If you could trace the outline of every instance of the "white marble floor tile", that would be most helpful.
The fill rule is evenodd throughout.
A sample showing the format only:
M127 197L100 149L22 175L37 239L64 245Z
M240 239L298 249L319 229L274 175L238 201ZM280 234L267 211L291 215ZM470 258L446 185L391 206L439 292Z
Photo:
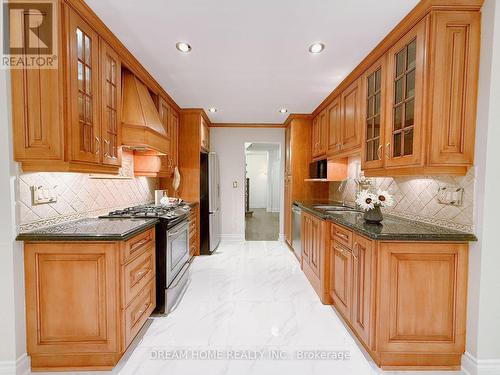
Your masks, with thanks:
M115 369L110 372L91 374L134 375L197 375L201 373L218 375L315 374L386 375L397 373L379 371L363 353L331 307L322 304L300 269L299 263L283 242L227 242L221 244L215 255L197 257L190 268L190 284L182 300L173 312L166 317L152 318ZM305 358L306 351L349 352L349 360L322 360ZM456 375L462 372L446 372L447 375ZM426 375L434 375L439 373L421 372Z

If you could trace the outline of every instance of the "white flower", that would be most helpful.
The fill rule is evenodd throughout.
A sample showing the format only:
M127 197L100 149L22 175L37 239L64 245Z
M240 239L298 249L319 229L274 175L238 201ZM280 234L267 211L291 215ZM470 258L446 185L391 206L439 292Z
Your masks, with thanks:
M382 207L388 207L392 206L394 202L393 199L392 195L389 194L388 191L384 191L379 189L377 192L377 196L376 200L377 200L376 204L380 205Z
M357 196L356 202L363 210L368 211L374 209L377 198L372 192L371 194L368 190L364 190L360 192L359 192Z

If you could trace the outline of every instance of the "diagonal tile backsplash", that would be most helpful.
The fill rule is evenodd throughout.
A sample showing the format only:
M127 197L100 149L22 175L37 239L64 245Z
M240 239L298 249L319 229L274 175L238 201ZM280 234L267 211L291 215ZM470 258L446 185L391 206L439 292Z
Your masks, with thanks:
M371 190L387 190L393 195L395 203L393 207L383 209L389 213L398 216L430 223L450 228L469 232L473 232L473 207L474 185L475 181L473 168L471 168L466 176L441 176L395 177L371 178ZM360 162L359 158L349 158L349 179L343 192L338 191L340 183L330 183L330 199L339 201L343 199L348 203L353 204L357 193L357 186L354 180L359 174L359 168ZM459 206L452 206L439 203L437 199L438 187L464 187L463 205Z
M154 178L141 177L129 178L92 178L89 174L71 173L23 173L16 180L17 199L16 197L18 231L32 230L40 227L78 219L83 217L96 216L117 209L135 205L150 203L154 201L154 190L158 188L158 180ZM31 186L39 185L50 187L56 186L57 196L57 202L52 204L32 205L32 199Z

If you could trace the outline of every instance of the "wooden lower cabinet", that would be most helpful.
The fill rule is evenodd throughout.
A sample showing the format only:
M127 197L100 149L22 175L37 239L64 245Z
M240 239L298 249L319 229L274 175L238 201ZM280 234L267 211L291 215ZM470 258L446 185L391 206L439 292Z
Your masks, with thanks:
M329 263L324 261L326 256L325 249L329 223L303 211L302 210L301 221L301 266L304 273L320 298L323 304L331 304L330 296L328 293L327 276L329 272Z
M303 217L302 245L308 254L302 258L303 271L324 303L331 303L379 366L384 369L424 370L439 369L448 370L460 368L465 345L466 305L468 243L375 241L357 234L347 228L324 221L307 213ZM311 265L311 255L316 244L319 244L320 263L318 276ZM313 222L322 223L323 231L315 234Z
M190 247L189 252L190 258L194 256L199 255L199 230L198 219L199 215L198 210L198 205L195 205L192 209L190 213L189 220L190 221L189 228L189 245Z
M25 242L25 261L27 336L28 353L31 358L32 371L56 371L101 370L113 368L156 306L154 229L150 229L125 242Z

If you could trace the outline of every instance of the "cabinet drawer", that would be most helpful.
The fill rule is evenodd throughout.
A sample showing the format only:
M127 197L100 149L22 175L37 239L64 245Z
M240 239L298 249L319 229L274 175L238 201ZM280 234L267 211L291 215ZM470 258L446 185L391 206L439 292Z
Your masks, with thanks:
M331 236L334 240L352 250L353 235L352 231L349 230L339 226L332 224L331 227Z
M130 303L151 279L155 274L155 247L150 247L149 249L124 266L122 266L123 294L123 307L127 307Z
M121 263L123 264L127 262L141 254L149 248L154 247L155 241L155 237L154 228L152 228L146 231L145 231L123 243L121 250Z
M128 308L123 311L124 331L125 348L128 347L156 306L156 302L155 298L156 294L155 283L155 278L153 278L132 302Z

